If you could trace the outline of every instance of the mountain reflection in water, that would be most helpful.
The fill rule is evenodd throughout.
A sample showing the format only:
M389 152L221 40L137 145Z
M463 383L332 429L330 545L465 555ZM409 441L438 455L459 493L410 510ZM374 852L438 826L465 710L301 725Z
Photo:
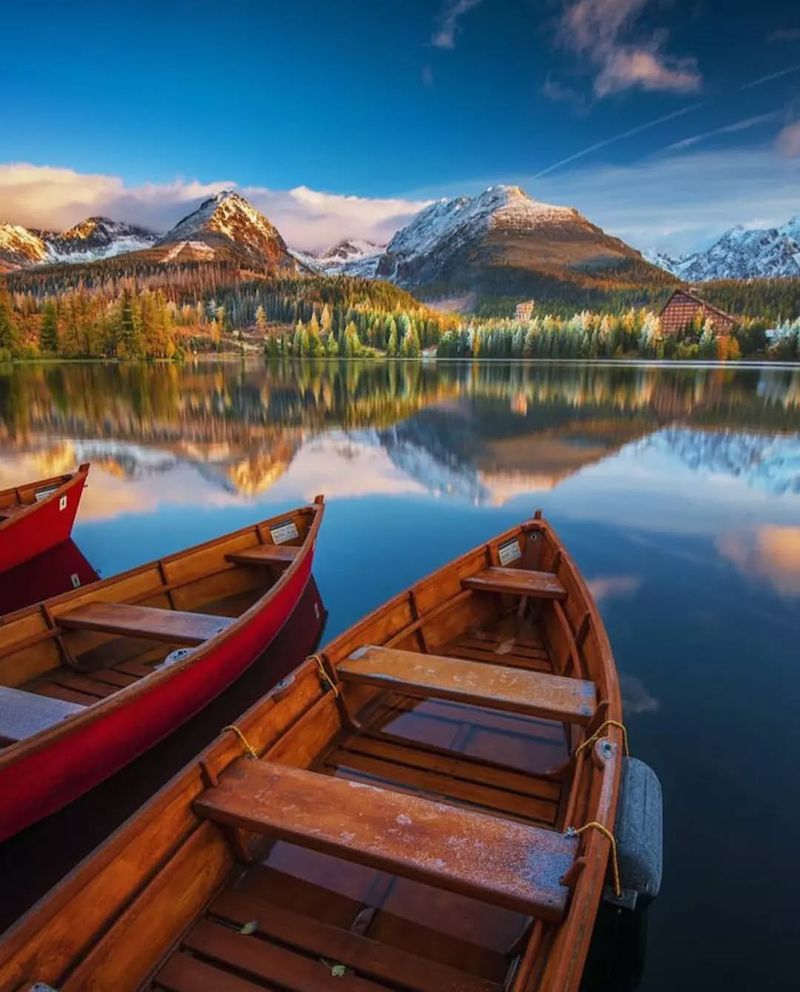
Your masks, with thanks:
M231 362L170 366L74 364L0 367L0 489L93 462L74 535L81 549L104 576L255 521L324 492L329 502L314 571L330 615L327 634L332 636L389 596L439 565L541 507L553 521L592 586L615 648L633 751L658 770L665 792L665 884L651 911L643 991L660 992L682 988L792 988L796 983L795 945L800 937L790 847L800 813L795 766L800 747L798 648L800 637L800 369L423 362L242 364ZM730 941L744 917L748 940Z

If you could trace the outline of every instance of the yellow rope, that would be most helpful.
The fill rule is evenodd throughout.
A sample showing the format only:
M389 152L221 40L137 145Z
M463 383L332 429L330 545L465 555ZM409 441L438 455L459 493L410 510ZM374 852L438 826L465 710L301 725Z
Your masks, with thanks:
M582 742L576 749L574 755L576 759L584 749L591 746L601 737L604 730L609 727L615 727L621 730L623 738L623 749L626 756L629 755L629 751L627 733L626 727L621 722L613 720L605 720L591 737Z
M238 726L232 724L224 727L223 728L222 732L229 731L233 732L238 737L249 756L254 759L258 760L258 754L248 741L243 733Z
M339 687L331 678L324 666L322 660L319 655L313 655L317 665L320 678L327 684L333 692L334 696L338 698L339 692Z
M580 835L588 829L593 828L598 830L606 837L610 844L614 889L616 897L619 898L622 893L618 860L616 839L611 831L605 826L597 821L591 821L579 828L568 827L567 832L568 835Z

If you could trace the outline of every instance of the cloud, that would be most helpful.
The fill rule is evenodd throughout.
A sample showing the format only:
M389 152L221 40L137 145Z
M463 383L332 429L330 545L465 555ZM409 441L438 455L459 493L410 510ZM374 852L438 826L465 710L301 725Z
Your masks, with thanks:
M434 84L434 75L431 66L426 65L421 68L421 80L425 86L431 88Z
M757 78L741 86L740 90L744 91L764 84L771 81L796 72L800 70L800 63L796 63L783 69L773 72Z
M727 532L720 535L716 542L718 551L732 562L749 581L767 580L779 593L790 596L800 596L800 526L761 525L750 531L740 529L734 532Z
M770 145L748 148L712 148L675 155L661 155L625 165L604 164L577 168L544 178L515 175L503 177L505 181L523 184L533 196L546 201L573 205L606 230L639 248L655 248L675 254L706 246L735 224L763 227L780 225L799 211L800 158L780 157Z
M88 216L100 214L160 230L167 230L209 196L223 189L238 186L231 180L204 182L179 178L169 183L128 186L120 177L98 174L83 174L70 169L24 163L0 164L0 221L47 229L65 229ZM301 186L288 190L275 190L261 186L237 187L273 221L290 244L300 248L315 248L327 246L344 237L361 237L380 242L386 241L400 227L407 223L428 202L397 198L371 198L323 192Z
M455 39L458 28L459 19L470 10L480 4L483 0L447 0L441 14L438 28L431 37L431 44L437 47L451 50L455 48Z
M781 155L787 158L795 158L800 156L800 122L795 122L785 126L779 133L776 139L776 148Z
M642 581L641 576L623 574L621 575L604 575L598 576L588 581L588 585L594 599L598 602L612 598L623 598L633 596L640 588Z
M647 0L569 0L561 16L558 34L562 45L577 55L588 59L594 74L594 93L600 98L631 88L687 94L699 90L702 80L695 59L690 57L677 58L662 52L667 32L661 31L632 40L624 40L647 5Z
M672 151L684 149L695 145L715 136L739 132L750 129L775 119L781 111L772 111L763 114L743 119L675 142L666 146L662 151Z
M646 122L590 145L542 170L535 175L535 179L541 178L561 168L566 165L617 142L645 131L694 111L702 107L704 103L697 103L679 109Z

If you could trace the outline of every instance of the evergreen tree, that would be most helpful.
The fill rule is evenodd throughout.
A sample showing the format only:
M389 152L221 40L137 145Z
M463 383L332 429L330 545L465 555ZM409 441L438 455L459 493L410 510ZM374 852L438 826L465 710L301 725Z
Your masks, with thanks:
M20 344L20 335L9 292L4 286L0 285L0 351L7 353L7 357L13 357L19 352Z
M40 328L39 337L39 347L43 352L56 354L58 350L58 326L56 309L54 304L48 301L44 306Z

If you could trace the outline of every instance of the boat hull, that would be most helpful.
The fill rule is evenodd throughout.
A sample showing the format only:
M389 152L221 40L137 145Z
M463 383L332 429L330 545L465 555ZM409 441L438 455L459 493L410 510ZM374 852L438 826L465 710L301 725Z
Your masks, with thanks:
M40 749L0 770L0 841L65 806L103 781L172 732L223 691L267 648L298 604L311 574L313 555L312 548L299 566L265 606L238 629L235 637L225 638L210 646L197 661L127 702L123 701L96 719L59 736L51 745Z
M55 494L16 516L5 521L0 529L0 572L11 569L69 539L80 502L83 489L86 482L86 470L81 470Z

